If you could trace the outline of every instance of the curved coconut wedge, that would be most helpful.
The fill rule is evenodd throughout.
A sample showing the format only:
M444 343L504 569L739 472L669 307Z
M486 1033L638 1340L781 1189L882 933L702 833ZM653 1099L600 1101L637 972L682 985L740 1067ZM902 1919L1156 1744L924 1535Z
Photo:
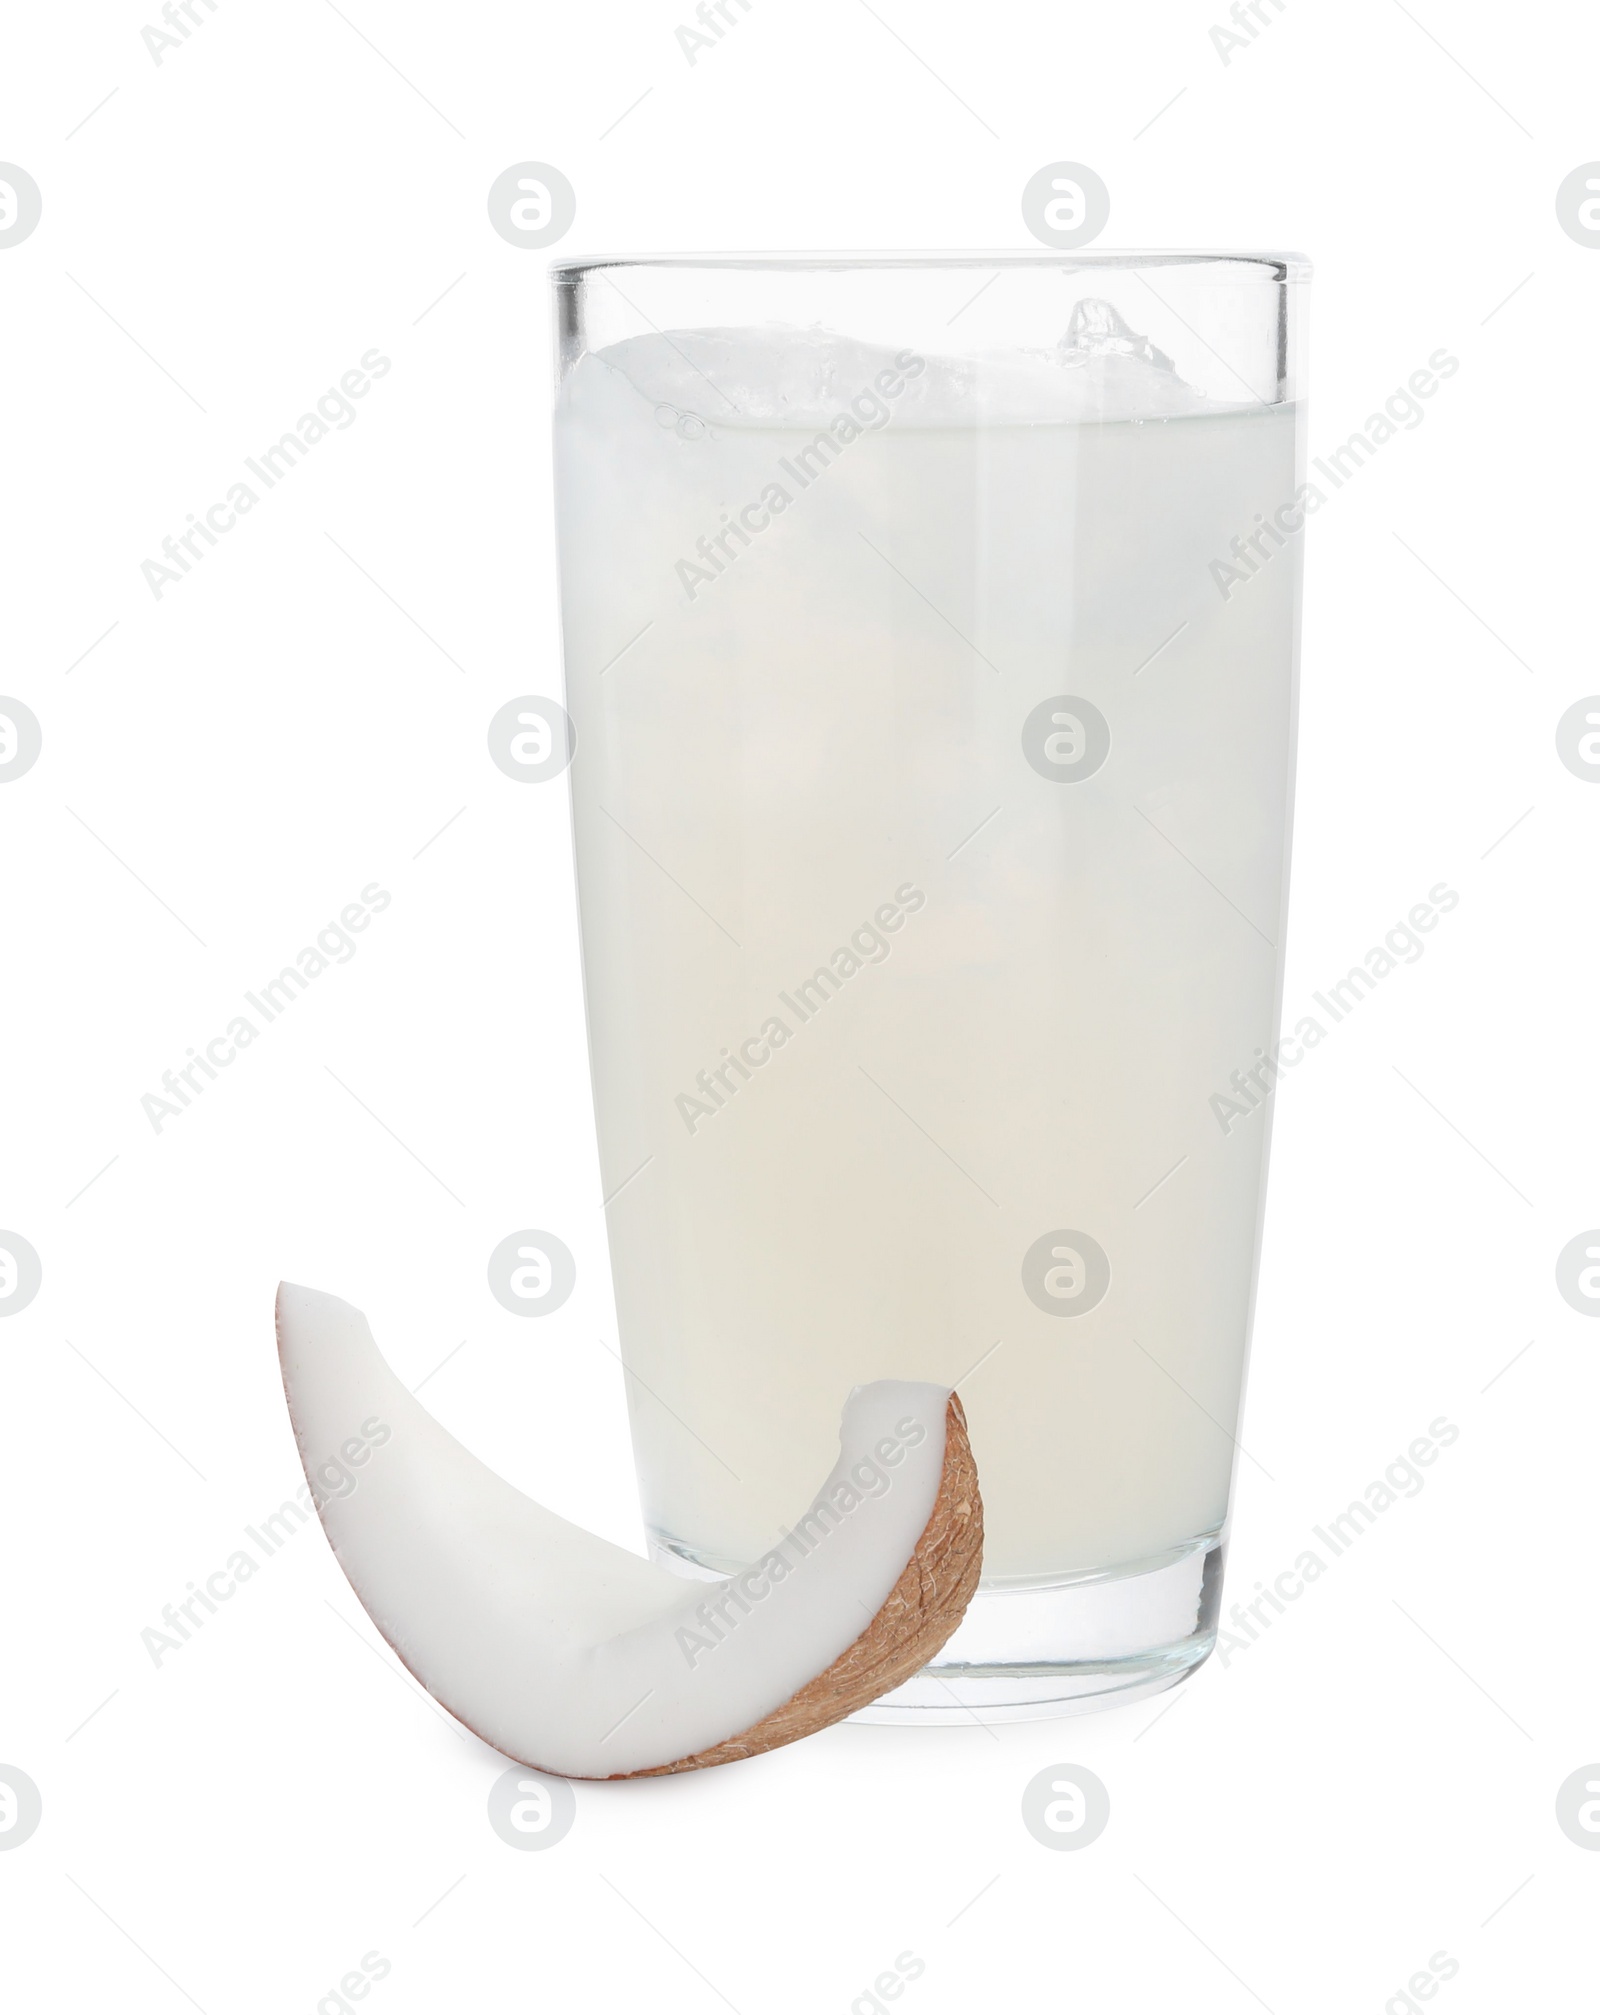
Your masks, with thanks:
M410 1395L379 1354L363 1315L337 1298L285 1283L276 1306L280 1354L289 1409L312 1495L337 1558L372 1620L414 1675L457 1718L511 1758L559 1775L594 1778L663 1774L752 1756L833 1723L910 1677L953 1633L978 1582L983 1514L960 1403L944 1387L887 1381L856 1388L844 1406L839 1463L794 1528L753 1570L721 1582L690 1582L564 1521L513 1489L461 1446Z

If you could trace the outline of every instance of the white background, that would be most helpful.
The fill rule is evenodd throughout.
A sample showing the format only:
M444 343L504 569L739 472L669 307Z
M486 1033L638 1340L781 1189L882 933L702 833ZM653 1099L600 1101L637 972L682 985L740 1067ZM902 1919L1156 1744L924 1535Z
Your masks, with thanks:
M0 1757L40 1785L43 1824L0 1864L5 1983L16 2008L310 2012L368 1951L391 1961L369 2007L844 2011L904 1951L925 1962L902 2006L1378 2012L1436 1952L1459 1962L1439 2007L1591 2006L1596 1856L1557 1829L1556 1787L1600 1753L1593 1559L1598 1328L1556 1294L1556 1252L1598 1221L1594 885L1600 793L1556 761L1556 719L1600 684L1592 626L1595 254L1557 228L1556 185L1600 150L1592 103L1600 30L1577 10L1289 1L1226 66L1209 39L1221 0L1110 8L760 0L691 68L672 5L428 7L223 0L158 67L133 6L18 9L8 27L0 145L44 190L40 229L0 257L6 691L39 715L43 757L1 793L7 1032L0 1221L43 1255L43 1290L0 1328ZM643 1786L579 1786L574 1829L547 1853L513 1852L484 1818L500 1759L451 1724L399 1670L310 1527L157 1670L139 1637L300 1481L271 1348L274 1282L297 1277L361 1304L401 1375L491 1465L570 1517L638 1542L582 1045L564 786L519 787L489 764L484 728L509 697L561 691L552 561L546 253L513 249L486 222L490 180L523 159L555 162L578 190L571 251L1026 247L1020 189L1048 161L1086 160L1112 190L1107 246L1295 246L1314 257L1312 453L1340 442L1441 345L1462 369L1311 526L1288 1012L1297 1013L1443 878L1461 904L1282 1091L1229 1595L1250 1594L1441 1414L1461 1438L1265 1637L1160 1702L1049 1724L910 1732L848 1726L753 1763ZM373 879L394 901L338 965L159 1136L139 1102ZM394 365L337 432L157 602L139 566L373 346ZM537 1324L501 1311L484 1284L489 1248L528 1224L557 1231L578 1257L576 1294ZM1050 1853L1020 1823L1022 1787L1063 1761L1104 1778L1112 1820L1091 1848Z

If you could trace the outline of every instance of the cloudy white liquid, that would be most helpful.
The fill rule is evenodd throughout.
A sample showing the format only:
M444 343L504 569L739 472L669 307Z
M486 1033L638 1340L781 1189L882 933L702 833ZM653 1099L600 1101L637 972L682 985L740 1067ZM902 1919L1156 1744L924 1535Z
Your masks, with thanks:
M1255 573L1223 598L1211 566L1295 494L1295 409L1210 406L1156 362L1104 350L956 365L822 337L675 332L583 358L566 376L556 419L563 606L587 1010L613 1269L645 1511L656 1538L719 1568L757 1558L832 1465L843 1398L855 1383L885 1377L962 1382L987 1512L986 1580L1035 1581L1152 1561L1217 1528L1225 1515L1250 1310L1264 1158L1263 1114L1223 1135L1208 1103L1275 1038L1289 786L1298 541L1259 544ZM1047 1232L1085 1233L1109 1257L1110 1285L1087 1313L1047 1314L1024 1289L1023 1258ZM1066 706L1041 775L1023 750L1024 723L1045 700L1084 700L1109 724L1110 754L1081 781L1056 781L1095 740ZM1059 1306L1073 1308L1071 1257L1051 1269ZM835 451L800 454L827 427Z

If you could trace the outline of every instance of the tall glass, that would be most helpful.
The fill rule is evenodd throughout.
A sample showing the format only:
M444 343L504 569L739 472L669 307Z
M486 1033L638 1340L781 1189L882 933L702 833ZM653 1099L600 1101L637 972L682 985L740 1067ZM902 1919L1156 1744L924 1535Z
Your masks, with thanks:
M590 1053L617 1307L644 1510L656 1554L690 1572L729 1573L765 1553L829 1469L848 1389L881 1376L958 1385L969 1419L988 1521L983 1588L938 1663L875 1710L881 1716L1031 1715L1170 1685L1212 1645L1258 1251L1281 993L1301 569L1304 261L1284 254L572 261L554 269L560 368L555 433L567 704L577 731L572 786Z

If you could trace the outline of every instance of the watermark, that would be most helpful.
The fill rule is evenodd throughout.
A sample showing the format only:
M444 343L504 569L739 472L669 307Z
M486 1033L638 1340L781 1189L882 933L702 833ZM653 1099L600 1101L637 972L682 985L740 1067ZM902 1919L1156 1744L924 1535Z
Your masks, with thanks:
M259 1018L260 1026L248 1015L238 1014L201 1049L189 1046L188 1062L162 1074L162 1093L144 1093L140 1106L158 1135L169 1120L180 1116L211 1083L332 964L347 964L358 950L353 933L363 932L393 899L375 880L361 890L359 899L344 906L337 921L331 920L320 930L314 943L303 948L295 961L257 991L246 990L244 998Z
M374 1949L361 1957L358 1970L353 1969L342 1976L336 1988L331 1988L316 2002L316 2015L354 2015L352 2003L365 1999L370 1993L372 1986L384 1980L392 1970L391 1961Z
M1057 162L1038 169L1024 186L1021 198L1021 212L1027 228L1036 239L1053 249L1070 249L1088 244L1103 231L1111 213L1108 186L1094 170L1079 162Z
M1416 1498L1425 1486L1424 1470L1435 1465L1442 1451L1459 1440L1460 1429L1441 1415L1375 1478L1343 1511L1311 1529L1320 1546L1304 1546L1290 1566L1274 1576L1270 1586L1258 1579L1253 1598L1231 1605L1228 1618L1233 1628L1220 1628L1215 1646L1223 1669L1239 1654L1253 1647L1306 1591L1327 1572L1332 1562L1348 1552L1401 1498Z
M203 1626L311 1520L313 1513L332 1500L349 1497L359 1485L358 1471L391 1439L392 1431L377 1415L362 1422L358 1432L343 1441L337 1454L316 1463L294 1500L285 1500L257 1525L246 1525L242 1530L253 1545L236 1547L223 1564L205 1577L203 1585L190 1580L187 1595L163 1607L160 1626L147 1626L139 1635L157 1670L166 1656L186 1647Z
M0 1230L0 1318L18 1314L30 1304L38 1293L42 1282L42 1264L39 1254L27 1239L12 1231Z
M572 761L576 744L575 726L561 704L539 695L526 695L506 702L491 719L487 735L490 757L503 774L518 782L544 782L562 773Z
M893 1969L882 1972L874 1979L870 1988L864 1988L850 2003L850 2015L888 2015L887 2003L898 1999L904 1994L906 1986L920 1978L926 1970L924 1959L907 1949L896 1956Z
M926 903L926 895L909 881L895 889L893 900L881 905L808 979L776 995L793 1020L794 1026L780 1014L769 1015L758 1031L733 1048L722 1048L722 1062L696 1075L696 1093L679 1093L674 1107L692 1135L700 1123L717 1113L809 1022L866 966L884 963L892 949L888 935L898 931Z
M488 216L495 231L507 242L520 249L535 249L550 246L566 234L575 219L577 203L574 188L564 173L545 162L523 162L504 169L491 185L487 197Z
M1230 600L1235 588L1253 578L1270 560L1304 529L1306 518L1322 507L1327 498L1312 484L1300 486L1289 500L1275 508L1270 518L1264 513L1256 512L1254 527L1234 537L1229 547L1230 559L1214 559L1210 564L1210 575L1224 602Z
M681 25L674 31L676 41L690 67L695 67L700 51L715 48L731 27L738 25L739 17L732 10L736 3L747 15L751 10L751 0L702 0L694 16L700 27Z
M1215 24L1209 31L1209 38L1224 67L1231 63L1235 51L1248 48L1273 21L1274 17L1267 10L1269 0L1236 0L1229 13L1233 28ZM1284 0L1270 0L1279 15L1285 11Z
M21 1846L37 1830L42 1814L42 1797L33 1779L15 1766L0 1764L0 1852Z
M1583 1316L1600 1317L1600 1227L1579 1234L1567 1243L1558 1256L1555 1271L1558 1290L1567 1304Z
M1425 1970L1419 1967L1403 1987L1397 1987L1382 2007L1382 2015L1423 2015L1423 2001L1431 2001L1447 1981L1452 1981L1461 1969L1461 1962L1447 1953L1433 1953Z
M902 395L907 381L922 374L926 361L911 350L901 350L891 366L878 372L871 387L864 388L793 457L778 457L777 468L795 486L792 493L776 476L736 513L724 512L721 527L697 540L694 551L699 561L681 558L675 563L675 572L689 602L728 569L759 533L765 530L857 440L890 424L893 401ZM681 431L683 417L672 407L661 407L656 414Z
M548 1315L567 1301L575 1287L576 1269L574 1255L558 1237L540 1230L521 1230L506 1237L492 1251L487 1266L488 1284L497 1302L516 1316L531 1317Z
M1339 449L1331 451L1328 458L1313 458L1313 466L1326 476L1334 490L1340 487L1400 431L1415 431L1427 417L1422 401L1432 397L1441 383L1453 377L1460 368L1459 360L1442 346L1429 355L1426 366L1412 372L1404 387L1397 387L1385 402L1382 412L1373 414Z
M1416 964L1426 949L1421 936L1436 928L1441 917L1459 905L1459 894L1442 881L1430 887L1427 900L1413 905L1404 920L1397 921L1365 958L1325 990L1313 992L1312 997L1334 1026L1344 1020L1402 964ZM1208 1107L1224 1135L1230 1133L1235 1123L1265 1106L1285 1071L1297 1067L1309 1051L1325 1040L1330 1031L1315 1015L1302 1015L1291 1035L1284 1035L1268 1048L1257 1047L1254 1061L1231 1074L1228 1092L1212 1094Z
M1570 1774L1558 1789L1555 1804L1556 1819L1561 1830L1572 1843L1587 1851L1600 1851L1600 1761L1583 1767Z
M167 0L160 16L166 27L147 25L140 30L142 41L156 67L160 67L168 51L180 49L197 28L204 25L205 17L198 11L202 3L211 14L217 12L217 0Z
M1105 762L1111 750L1111 729L1103 713L1091 702L1078 696L1060 695L1039 703L1027 716L1022 729L1021 744L1025 758L1036 773L1053 783L1076 783L1094 774Z
M1440 1950L1430 1955L1426 1970L1419 1969L1410 1976L1403 1989L1396 1989L1384 2003L1384 2015L1423 2015L1421 2004L1434 1999L1440 1986L1453 1980L1459 1972L1459 1962L1446 1951Z
M38 759L42 746L42 730L38 719L27 705L15 697L0 697L0 783L13 782L29 771Z
M1429 356L1426 366L1411 373L1405 386L1397 387L1382 407L1325 458L1313 458L1312 466L1322 474L1333 492L1339 490L1400 431L1414 431L1427 417L1423 403L1460 369L1459 361L1443 346ZM1253 578L1304 529L1305 520L1330 500L1314 483L1305 483L1271 513L1256 512L1254 525L1232 539L1228 557L1212 560L1209 570L1213 582L1225 603L1237 588Z
M487 1811L490 1826L505 1843L521 1851L539 1851L555 1845L569 1833L576 1817L576 1798L572 1785L566 1779L545 1777L522 1766L512 1766L495 1779L488 1794Z
M261 489L239 479L227 491L225 497L209 506L202 515L189 512L187 528L161 542L162 559L141 561L141 574L158 602L169 586L179 583L257 504L333 431L346 431L358 417L355 401L366 396L374 382L388 375L392 362L375 347L363 352L358 365L344 372L337 387L331 385L293 427L257 457L244 456L244 465Z
M1088 1313L1105 1297L1111 1282L1110 1260L1101 1245L1087 1234L1072 1229L1047 1232L1030 1246L1022 1261L1021 1280L1029 1299L1048 1316L1073 1317Z
M42 197L38 184L28 172L14 163L0 162L0 250L10 249L30 236L39 223L42 213Z
M895 1423L893 1434L879 1439L872 1455L855 1462L847 1476L818 1494L808 1511L756 1565L732 1577L719 1597L700 1604L694 1614L698 1630L681 1625L673 1635L689 1669L735 1632L745 1616L749 1615L865 1501L884 1496L892 1485L891 1471L899 1466L908 1450L917 1447L928 1437L925 1425L910 1415ZM785 1546L793 1550L793 1561L784 1552Z
M1556 214L1562 229L1574 242L1587 249L1600 248L1600 162L1592 162L1575 167L1562 181L1557 190L1555 201ZM8 172L0 167L0 177Z
M1556 727L1556 745L1560 760L1570 773L1586 782L1600 782L1600 695L1593 695L1577 701L1564 712ZM0 725L3 725L3 709L15 703L0 701ZM0 746L0 763L4 760L4 748Z
M1029 1832L1041 1845L1056 1851L1072 1851L1086 1847L1103 1835L1110 1816L1109 1792L1101 1779L1086 1767L1059 1763L1040 1772L1025 1787L1020 1804L1023 1822Z

